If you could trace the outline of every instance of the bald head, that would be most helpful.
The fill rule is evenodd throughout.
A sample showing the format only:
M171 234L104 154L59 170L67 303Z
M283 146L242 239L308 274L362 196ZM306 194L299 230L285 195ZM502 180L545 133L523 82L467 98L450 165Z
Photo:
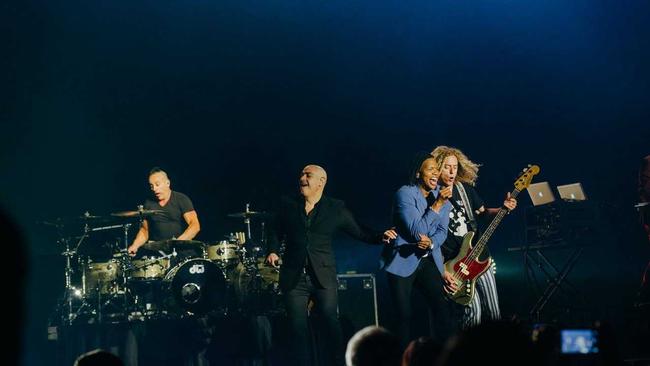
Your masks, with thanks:
M150 171L149 178L150 189L159 201L164 201L169 199L171 195L171 184L166 172L159 168L155 168Z
M307 165L303 170L303 172L306 170L308 170L314 173L319 175L319 177L324 177L325 181L327 180L327 174L325 170L325 169L318 165L310 164L311 165Z
M318 165L311 164L304 167L301 173L299 183L300 191L303 196L311 198L321 196L327 181L327 174L324 168Z
M345 355L346 366L378 366L399 365L402 355L402 351L398 337L393 334L384 328L375 326L368 326L357 332L348 342Z
M153 167L149 172L149 177L150 177L155 174L162 174L162 177L163 175L165 179L168 179L167 173L162 169L161 168L156 166L157 167Z

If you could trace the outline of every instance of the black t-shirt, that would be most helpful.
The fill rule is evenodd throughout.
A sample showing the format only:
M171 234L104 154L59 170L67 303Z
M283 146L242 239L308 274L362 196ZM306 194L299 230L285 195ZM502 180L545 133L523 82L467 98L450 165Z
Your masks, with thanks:
M191 201L184 193L172 191L170 199L164 207L160 205L157 200L147 200L144 205L144 209L162 210L164 213L153 215L147 218L149 229L149 240L155 241L176 238L184 232L187 226L183 214L195 210Z
M457 204L460 210L453 207L449 214L450 216L447 239L442 246L442 253L446 261L455 257L458 253L463 240L464 235L469 231L477 230L477 231L471 243L476 244L481 235L478 229L478 216L475 211L484 206L484 202L475 190L473 186L463 183L471 208L475 221L473 230L471 225L462 199L458 190L455 186L453 190L452 198ZM481 260L486 258L490 255L487 246L480 257Z

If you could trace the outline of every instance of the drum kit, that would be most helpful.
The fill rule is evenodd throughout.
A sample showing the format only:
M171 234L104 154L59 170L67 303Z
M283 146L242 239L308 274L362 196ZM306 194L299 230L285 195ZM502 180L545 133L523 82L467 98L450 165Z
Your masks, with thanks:
M132 257L128 254L129 230L133 225L161 212L156 210L146 210L140 205L137 210L119 212L106 216L94 216L87 212L82 216L45 222L60 229L81 228L82 235L66 236L61 229L58 242L64 248L61 254L65 259L65 291L55 313L63 324L141 321L176 318L212 313L226 316L230 313L239 312L269 313L278 311L279 279L279 269L266 264L264 260L263 240L254 240L251 234L251 219L259 219L263 236L265 212L250 211L248 203L245 211L227 215L231 218L243 218L246 231L226 235L223 240L208 243L194 240L167 240L146 242L142 247L155 256ZM82 249L98 245L91 239L99 232L113 233L114 240L110 243L108 255L99 256ZM115 238L115 231L119 231L119 237Z

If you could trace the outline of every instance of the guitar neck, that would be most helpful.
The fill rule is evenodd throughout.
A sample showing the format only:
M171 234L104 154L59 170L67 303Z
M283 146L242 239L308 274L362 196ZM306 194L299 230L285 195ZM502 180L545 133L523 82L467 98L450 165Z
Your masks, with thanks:
M478 241L473 248L471 253L472 259L478 258L483 251L492 234L493 234L497 227L505 216L507 215L508 211L506 208L502 207L498 212ZM520 191L515 188L510 194L511 198L516 198Z

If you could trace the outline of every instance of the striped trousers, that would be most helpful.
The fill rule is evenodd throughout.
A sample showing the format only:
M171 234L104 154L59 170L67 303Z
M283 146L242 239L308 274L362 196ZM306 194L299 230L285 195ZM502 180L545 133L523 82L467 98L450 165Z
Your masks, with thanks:
M475 290L475 294L470 304L464 307L461 321L463 329L478 325L484 320L498 320L501 318L495 276L495 268L494 263L487 271L477 278Z

